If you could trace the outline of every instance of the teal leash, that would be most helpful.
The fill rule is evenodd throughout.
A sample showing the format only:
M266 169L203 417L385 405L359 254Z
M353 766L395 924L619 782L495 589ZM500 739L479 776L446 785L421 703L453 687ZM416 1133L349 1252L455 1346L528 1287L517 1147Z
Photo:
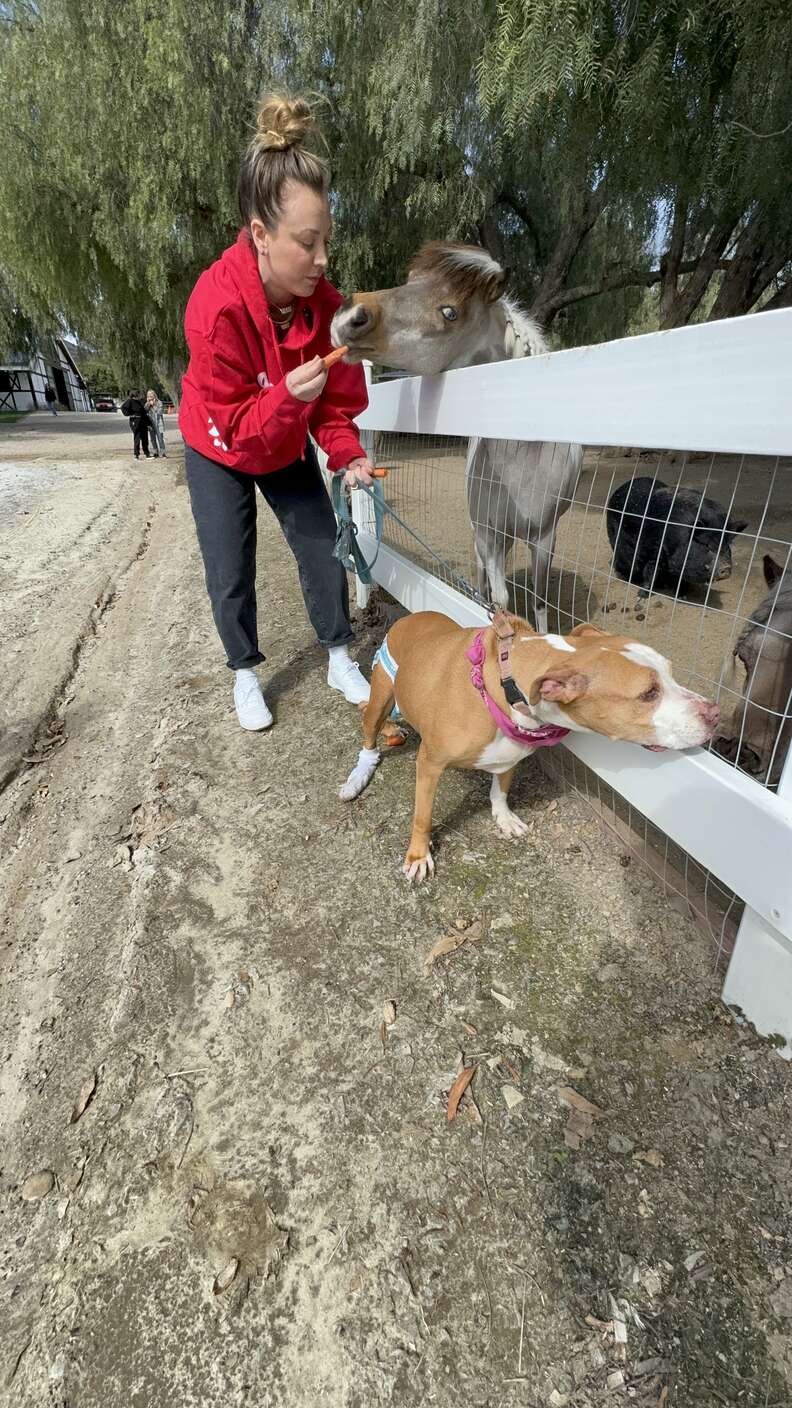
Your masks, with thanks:
M373 488L359 483L356 492L364 492L373 500L377 548L371 563L367 562L357 541L358 529L351 516L344 492L343 474L335 474L331 481L331 497L338 524L333 555L350 571L355 571L364 585L375 586L371 572L379 554L382 538L383 519L385 514L394 519L409 536L414 539L463 591L492 616L498 608L485 600L477 589L459 573L413 530L387 502L384 497L382 481L375 479Z

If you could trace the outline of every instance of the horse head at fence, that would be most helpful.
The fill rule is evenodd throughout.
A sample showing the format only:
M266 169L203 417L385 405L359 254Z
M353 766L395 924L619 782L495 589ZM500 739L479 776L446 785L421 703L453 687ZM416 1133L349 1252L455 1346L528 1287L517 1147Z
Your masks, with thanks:
M539 326L505 293L508 273L481 247L439 241L425 244L412 261L406 284L393 288L355 294L334 317L333 342L349 346L348 361L370 360L384 366L401 368L417 375L430 375L457 368L549 351Z
M446 242L426 244L414 258L404 286L354 295L334 316L331 333L335 346L347 345L349 361L367 360L418 375L431 375L464 367L544 354L549 350L539 326L506 294L507 272L483 248ZM569 508L582 462L582 448L576 444L470 438L465 475L480 591L502 608L511 604L506 571L507 556L517 541L527 543L531 550L534 619L540 632L547 632L549 577L558 518Z

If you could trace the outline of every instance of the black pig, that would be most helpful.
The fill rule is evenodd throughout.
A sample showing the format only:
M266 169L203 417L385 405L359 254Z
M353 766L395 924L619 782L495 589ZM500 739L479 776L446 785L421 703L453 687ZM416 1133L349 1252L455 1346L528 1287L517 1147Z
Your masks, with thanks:
M687 587L705 585L728 577L731 572L731 544L733 536L747 528L745 521L733 521L717 501L691 489L671 490L665 483L650 477L639 477L623 484L611 495L607 509L607 533L614 552L613 565L617 575L640 586L639 596L646 596L651 587L665 585L677 592Z

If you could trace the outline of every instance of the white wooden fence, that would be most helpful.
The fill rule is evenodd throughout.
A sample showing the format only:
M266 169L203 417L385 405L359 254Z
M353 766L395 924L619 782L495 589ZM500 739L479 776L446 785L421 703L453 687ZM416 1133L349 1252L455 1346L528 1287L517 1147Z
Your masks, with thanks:
M370 407L359 423L365 431L580 442L585 446L641 446L647 449L781 455L792 453L792 310L783 310L526 359L459 370L440 376L390 381L371 387ZM747 903L723 990L725 1001L740 1008L761 1033L782 1035L785 1055L792 1056L792 752L775 793L707 751L660 755L599 737L571 735L566 747L699 863ZM375 580L410 610L439 609L466 626L487 621L484 610L439 578L383 543L374 570ZM370 499L354 494L360 545L369 560L374 554ZM443 554L442 517L431 545Z

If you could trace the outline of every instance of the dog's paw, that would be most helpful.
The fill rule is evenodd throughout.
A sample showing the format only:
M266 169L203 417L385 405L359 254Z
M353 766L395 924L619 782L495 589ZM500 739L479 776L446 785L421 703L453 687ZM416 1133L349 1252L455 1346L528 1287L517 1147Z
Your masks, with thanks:
M509 838L517 838L525 836L530 828L511 810L493 812L494 819L498 828L503 835Z
M365 789L372 777L380 760L381 755L377 749L369 750L364 748L359 753L358 762L345 782L341 787L338 794L341 800L348 801L355 799Z
M429 851L422 855L418 855L408 850L402 869L411 884L415 881L419 883L433 874L435 869L433 857Z

